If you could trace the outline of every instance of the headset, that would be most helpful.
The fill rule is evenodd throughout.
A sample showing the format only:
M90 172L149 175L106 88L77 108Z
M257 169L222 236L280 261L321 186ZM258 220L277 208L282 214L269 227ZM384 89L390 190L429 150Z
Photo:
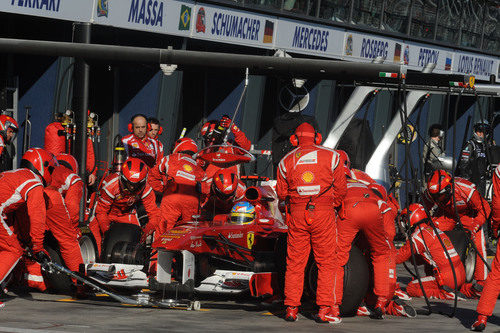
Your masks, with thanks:
M133 133L133 121L138 117L142 117L146 120L147 124L147 131L150 131L151 129L151 125L148 121L148 117L145 115L140 113L138 114L133 115L127 127L128 131L131 133ZM161 134L160 132L159 134Z
M314 143L317 145L321 144L322 140L322 136L321 133L320 133L315 130L314 134L311 134L307 132L301 132L301 136L307 136L311 137L314 136ZM289 140L292 145L292 146L297 147L299 144L299 138L295 133L290 136Z

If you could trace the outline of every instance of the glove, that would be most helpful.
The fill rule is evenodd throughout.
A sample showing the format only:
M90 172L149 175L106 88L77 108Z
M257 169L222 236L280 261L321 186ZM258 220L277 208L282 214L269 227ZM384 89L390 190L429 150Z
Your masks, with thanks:
M142 235L140 241L140 243L145 243L146 239L155 231L155 228L152 223L149 223L144 226Z
M221 119L220 121L220 125L225 128L229 128L229 127L231 124L231 118L227 117L229 116L224 115ZM233 123L230 129L234 134L234 132L238 132L240 131L238 127Z
M37 252L34 252L33 255L33 259L41 265L43 266L44 265L51 261L51 259L49 255L46 251L45 249L42 249Z

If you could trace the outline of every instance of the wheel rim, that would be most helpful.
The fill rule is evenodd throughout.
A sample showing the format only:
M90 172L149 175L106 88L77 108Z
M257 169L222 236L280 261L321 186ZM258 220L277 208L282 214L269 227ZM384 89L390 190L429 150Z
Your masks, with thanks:
M473 248L469 248L467 252L464 265L465 267L466 277L466 281L471 283L472 279L473 281L476 262L476 252Z
M92 241L92 239L85 235L81 237L79 241L82 258L84 263L86 264L91 263L95 263L96 261L96 253L94 245Z

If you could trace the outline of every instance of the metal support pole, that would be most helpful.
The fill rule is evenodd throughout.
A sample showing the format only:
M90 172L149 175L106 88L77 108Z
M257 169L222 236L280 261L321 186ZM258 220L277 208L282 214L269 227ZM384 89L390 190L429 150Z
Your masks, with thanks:
M76 128L75 150L75 156L79 164L79 174L86 185L87 183L86 167L87 153L87 114L88 106L89 84L89 75L90 73L89 66L82 57L75 58L74 75L73 96L72 107L74 112ZM90 23L74 23L73 27L74 31L74 42L79 43L90 44L91 28ZM83 196L80 205L80 211L79 220L81 226L84 222L86 204L86 186L84 186Z

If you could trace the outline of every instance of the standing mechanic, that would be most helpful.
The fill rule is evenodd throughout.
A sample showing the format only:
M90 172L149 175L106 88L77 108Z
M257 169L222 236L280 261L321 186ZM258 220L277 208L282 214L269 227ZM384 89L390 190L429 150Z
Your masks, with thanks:
M70 153L71 149L69 136L71 135L70 131L75 131L68 125L71 125L71 119L65 115L61 115L58 120L48 125L45 130L44 149L56 156L62 153ZM93 143L91 139L87 137L87 161L86 170L89 175L88 178L88 185L93 185L96 180L97 171Z
M148 130L147 135L149 138L154 140L155 144L155 151L157 156L160 156L156 159L159 160L163 157L164 153L164 147L162 143L159 139L159 135L163 134L163 129L158 119L153 117L149 117L148 120Z
M136 212L136 203L142 201L149 218L149 222L153 225L158 225L157 219L159 218L160 214L158 207L156 206L154 193L151 187L147 182L148 167L143 161L137 158L129 158L123 163L121 173L113 173L109 175L104 179L95 211L95 215L91 220L89 226L96 240L99 254L101 253L101 247L102 237L109 228L111 223L126 223L140 225Z
M178 220L187 221L194 215L198 214L200 206L199 192L196 187L198 182L203 178L204 173L202 169L192 157L198 150L195 141L189 138L183 138L176 141L172 154L164 157L156 166L152 168L149 174L148 182L154 190L163 194L160 208L161 214L160 226L158 230L161 234L173 228ZM153 224L148 223L149 230L145 230L146 235L152 232Z
M475 124L473 128L473 136L467 143L461 153L460 160L458 164L458 175L468 180L475 184L480 194L484 196L486 188L486 181L488 176L488 172L487 141L491 128L488 122L485 120Z
M147 133L150 126L148 123L148 118L142 114L135 114L131 119L127 128L130 134L122 138L122 142L124 146L127 156L140 159L151 169L163 156L163 151L157 151L155 140L148 137Z
M496 303L500 292L500 242L497 241L497 248L495 257L493 261L492 268L484 286L477 308L478 317L471 328L474 331L482 331L486 328L487 318L492 315ZM494 237L498 237L498 235L500 224L500 166L497 166L494 173L493 178L492 216L492 228Z
M15 148L12 143L18 131L18 125L15 119L9 116L5 115L0 115L0 172L8 170L12 170L13 166L13 159L15 155Z
M483 226L487 219L490 213L490 206L477 190L474 184L464 179L457 177L453 180L450 174L443 170L436 170L429 179L427 185L427 189L424 194L424 202L431 213L433 219L440 230L444 231L453 230L457 224L472 232L472 239L478 251L474 276L475 280L482 285L487 275L487 269L481 257L486 258L485 237ZM474 291L460 290L466 295L470 297ZM452 196L453 188L453 181L455 186L455 191ZM465 285L468 289L470 284Z
M19 169L12 171L7 171L0 174L0 251L0 286L14 268L23 254L26 248L29 247L35 260L42 262L50 260L43 247L43 242L46 225L46 212L44 194L44 187L50 185L55 164L52 156L44 150L39 148L30 149L23 155ZM18 210L25 205L29 219L29 225L23 225L14 221L9 214Z
M413 204L410 205L406 213L410 227L411 235L405 245L397 251L396 263L400 264L410 259L412 254L411 243L412 242L415 254L424 260L428 266L432 267L434 275L421 278L422 283L426 296L430 298L448 299L454 299L455 282L453 272L454 269L458 291L465 282L465 270L462 262L452 243L446 234L438 229L434 230L429 223L429 219L422 204ZM418 280L414 278L407 286L407 293L411 296L419 297L424 296ZM450 257L453 267L451 267L448 255ZM441 245L440 238L445 248Z
M296 128L295 132L290 138L292 144L298 147L286 155L280 162L278 166L277 185L277 193L280 200L287 202L288 210L287 218L288 232L287 255L287 267L285 277L285 305L287 306L285 320L290 321L297 320L298 308L302 294L304 279L304 271L312 248L318 268L318 277L316 302L320 307L317 317L318 321L323 322L340 323L340 318L338 304L334 298L336 293L334 279L336 265L335 260L335 252L337 232L336 221L336 209L339 209L346 194L346 180L339 154L332 150L319 145L321 141L321 134L317 133L309 123L303 123Z

